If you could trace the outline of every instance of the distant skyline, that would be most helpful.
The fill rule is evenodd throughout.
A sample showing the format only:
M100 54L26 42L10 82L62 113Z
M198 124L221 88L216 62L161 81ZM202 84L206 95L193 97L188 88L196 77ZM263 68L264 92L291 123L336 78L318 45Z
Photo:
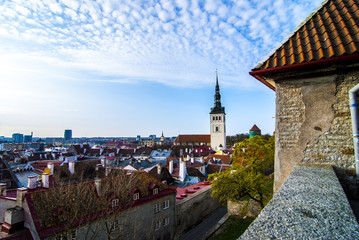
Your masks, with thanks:
M275 0L197 1L178 0L170 1L102 0L98 1L52 0L27 0L5 1L0 3L0 136L8 137L17 132L27 135L34 131L34 137L64 137L64 129L71 129L74 137L127 137L156 135L175 136L179 134L209 134L209 113L214 101L216 69L218 69L222 104L226 109L227 135L247 133L254 123L262 130L262 134L274 132L275 92L269 89L247 73L285 38L321 4L322 0Z

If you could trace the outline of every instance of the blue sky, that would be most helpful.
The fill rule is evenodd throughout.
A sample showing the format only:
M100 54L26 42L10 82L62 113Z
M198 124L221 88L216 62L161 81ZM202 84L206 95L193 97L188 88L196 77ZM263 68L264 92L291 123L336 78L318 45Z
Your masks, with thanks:
M280 0L192 1L182 0L166 1L106 0L96 1L80 0L24 0L8 1L0 1L0 136L10 136L15 132L27 134L33 131L35 136L63 136L64 129L73 129L73 136L147 136L151 134L170 136L181 134L209 134L209 112L213 104L215 80L215 70L218 69L223 104L226 108L227 120L227 135L247 132L255 122L264 133L274 133L275 93L250 76L248 72L286 37L313 11L321 4L321 0Z

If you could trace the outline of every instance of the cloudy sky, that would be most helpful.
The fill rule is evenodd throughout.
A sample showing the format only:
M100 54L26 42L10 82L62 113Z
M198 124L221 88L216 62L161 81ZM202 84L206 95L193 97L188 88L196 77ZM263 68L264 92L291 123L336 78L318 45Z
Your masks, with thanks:
M35 136L63 136L64 129L73 129L73 136L130 136L155 134L169 136L193 133L204 134L209 133L209 112L213 104L216 70L218 69L223 104L226 108L227 120L227 135L247 132L255 122L264 133L274 132L275 94L247 73L299 25L305 18L321 4L322 0L237 0L233 1L207 0L140 1L134 0L2 0L0 7L0 136L10 136L16 132L28 134L33 131Z

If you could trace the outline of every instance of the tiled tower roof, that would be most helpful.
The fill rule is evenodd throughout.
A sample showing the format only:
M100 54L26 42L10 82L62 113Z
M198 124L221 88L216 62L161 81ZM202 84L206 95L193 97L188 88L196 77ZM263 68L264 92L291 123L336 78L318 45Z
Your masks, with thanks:
M261 131L255 123L252 128L251 127L250 131Z

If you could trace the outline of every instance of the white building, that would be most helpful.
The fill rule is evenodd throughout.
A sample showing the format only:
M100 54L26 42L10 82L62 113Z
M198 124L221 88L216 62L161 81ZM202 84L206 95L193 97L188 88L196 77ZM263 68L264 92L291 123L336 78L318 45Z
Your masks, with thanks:
M211 144L211 148L216 151L220 150L221 149L226 149L226 134L225 113L225 108L221 106L221 96L219 90L218 78L218 74L217 72L216 79L216 86L214 98L214 106L211 110L210 115L210 126Z

